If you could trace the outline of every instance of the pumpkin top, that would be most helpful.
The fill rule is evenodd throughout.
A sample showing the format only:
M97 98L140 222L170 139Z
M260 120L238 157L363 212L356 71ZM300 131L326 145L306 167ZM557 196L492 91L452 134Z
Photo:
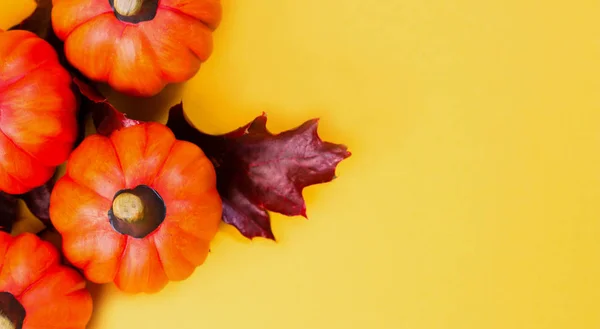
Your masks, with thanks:
M166 213L166 204L158 192L153 188L147 185L141 184L132 189L126 189L116 192L111 209L108 213L110 223L117 232L136 238L143 238L157 229L165 219Z
M58 180L52 192L50 214L53 224L63 237L63 251L72 264L82 269L89 280L98 283L114 282L121 290L132 293L145 292L150 293L159 291L170 281L186 279L207 257L210 242L217 232L222 212L222 204L216 186L216 174L212 164L199 147L191 143L177 140L170 129L160 123L144 123L115 131L109 137L94 135L87 137L73 152L68 161L65 175Z
M107 83L117 91L137 96L154 96L169 83L177 83L186 81L195 75L202 63L210 57L213 48L212 33L221 22L222 12L220 0L53 0L52 24L57 37L65 42L65 54L71 64L90 79Z

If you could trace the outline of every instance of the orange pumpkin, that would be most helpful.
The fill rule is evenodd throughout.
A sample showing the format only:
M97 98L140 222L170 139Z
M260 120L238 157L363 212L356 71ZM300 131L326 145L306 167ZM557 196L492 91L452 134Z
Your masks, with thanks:
M25 233L13 237L7 233L0 232L0 328L5 329L63 328L76 329L84 329L89 321L92 313L92 299L86 288L85 280L73 269L60 265L60 256L57 250L48 242L43 241L33 234Z
M67 159L77 135L76 110L76 100L71 88L71 76L59 63L56 52L49 44L31 32L17 30L4 32L0 30L0 190L12 194L21 194L43 184L53 175L55 168Z
M208 59L212 51L212 33L221 21L221 5L219 0L53 0L52 21L55 34L65 42L65 53L71 64L89 78L101 82L106 82L115 90L138 96L152 96L161 91L167 83L183 82L191 78L199 70L201 63Z
M176 140L170 129L159 123L145 123L119 130L106 137L99 135L88 136L73 153L68 161L66 173L56 184L51 197L50 216L55 228L62 234L64 254L71 263L82 269L88 280L99 283L114 282L121 290L132 293L145 292L150 293L159 291L170 281L178 281L189 277L197 266L202 264L207 256L210 242L216 233L221 217L221 200L216 189L216 176L212 163L197 146L188 142Z

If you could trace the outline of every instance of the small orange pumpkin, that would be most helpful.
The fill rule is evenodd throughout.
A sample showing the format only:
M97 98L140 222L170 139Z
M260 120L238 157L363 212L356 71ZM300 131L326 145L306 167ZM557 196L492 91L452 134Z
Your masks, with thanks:
M91 318L92 310L92 300L90 294L85 288L86 282L76 271L59 263L60 256L57 250L48 242L43 241L35 235L28 233L23 233L15 237L0 231L0 329L15 329L51 328L62 329L84 329Z
M66 258L74 265L82 269L87 279L99 283L114 282L120 289L131 293L160 291L169 281L178 281L189 277L197 266L203 263L208 254L209 244L216 233L221 218L222 206L220 197L216 189L216 175L213 165L200 148L188 142L176 140L170 129L159 123L144 123L115 131L108 137L93 135L86 138L73 152L68 161L66 173L56 184L51 197L50 214L52 222L63 238L63 248Z
M0 30L0 190L12 194L21 194L45 183L53 175L55 168L67 159L77 135L76 109L76 100L71 88L71 76L60 64L56 52L49 44L31 32L17 30L4 32Z
M89 78L101 82L106 82L115 90L138 96L152 96L161 91L167 83L183 82L191 78L199 70L201 63L208 59L212 51L212 33L221 21L221 5L219 0L53 0L52 23L56 35L65 42L65 54L70 63Z

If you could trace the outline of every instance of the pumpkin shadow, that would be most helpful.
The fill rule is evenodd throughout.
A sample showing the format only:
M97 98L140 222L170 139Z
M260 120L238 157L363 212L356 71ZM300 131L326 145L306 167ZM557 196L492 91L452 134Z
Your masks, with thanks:
M232 240L236 242L241 244L250 245L252 241L244 236L233 226L225 223L222 220L219 225L219 230L217 234L222 235L222 237L226 237L227 240ZM223 239L213 239L211 246L213 248L223 242Z
M86 284L87 289L92 297L94 310L86 328L90 329L95 328L100 328L100 321L101 323L100 315L102 313L98 311L102 306L104 302L107 285L94 283L87 281Z
M102 94L106 96L112 105L116 107L119 111L126 113L130 118L145 121L153 121L165 123L168 117L168 113L171 107L181 102L183 91L184 83L169 84L157 95L150 97L136 97L120 93L112 89L107 84L102 84L98 86Z

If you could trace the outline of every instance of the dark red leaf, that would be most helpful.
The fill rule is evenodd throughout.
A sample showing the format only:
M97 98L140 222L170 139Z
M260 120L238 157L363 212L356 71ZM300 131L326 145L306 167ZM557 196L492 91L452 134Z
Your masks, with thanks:
M76 77L73 80L76 86L83 97L81 101L80 110L85 113L91 113L97 132L102 135L108 136L114 131L122 128L139 124L140 121L127 118L127 116L113 107L103 95L91 85Z
M18 206L18 199L23 200L32 214L36 217L45 225L47 229L52 229L53 227L51 223L49 214L50 196L55 183L55 176L43 185L36 188L26 193L18 195L13 195L2 192L0 192L0 230L2 230L10 233L14 224L17 220Z
M19 196L26 204L31 213L41 221L47 228L51 228L52 225L49 214L50 198L55 182L54 177L47 182L47 183L28 192Z
M274 239L267 210L290 216L300 215L306 217L306 206L302 194L303 187L331 181L335 176L335 170L338 163L351 155L346 146L322 141L317 134L318 120L311 120L294 129L274 135L266 129L267 118L264 114L256 118L250 123L227 134L216 136L203 133L194 128L185 118L182 104L178 104L170 110L167 126L171 128L178 139L189 141L199 146L212 161L216 168L218 189L223 201L223 221L237 228L247 238L261 237Z
M18 201L16 197L12 195L2 192L0 192L0 231L2 231L10 233L12 229L13 225L17 220L18 205Z

